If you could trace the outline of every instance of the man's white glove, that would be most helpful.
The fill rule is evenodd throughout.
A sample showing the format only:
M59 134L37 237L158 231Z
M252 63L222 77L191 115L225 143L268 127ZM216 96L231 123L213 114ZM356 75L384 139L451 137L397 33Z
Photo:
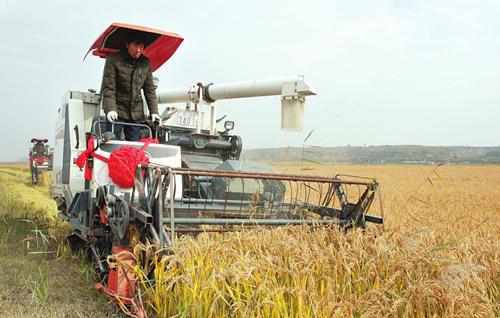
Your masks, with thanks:
M109 111L111 112L108 112L107 116L107 120L111 123L113 123L117 118L118 120L118 116L117 112L113 111Z
M155 121L158 121L161 126L161 119L159 115L157 114L153 114L152 113L151 118L154 124Z

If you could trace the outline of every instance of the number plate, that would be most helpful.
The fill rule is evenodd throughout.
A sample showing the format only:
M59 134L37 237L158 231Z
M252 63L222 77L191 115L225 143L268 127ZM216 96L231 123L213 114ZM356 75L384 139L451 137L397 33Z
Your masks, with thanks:
M178 111L178 119L177 123L178 125L189 126L197 126L198 124L199 118L199 114L195 112Z

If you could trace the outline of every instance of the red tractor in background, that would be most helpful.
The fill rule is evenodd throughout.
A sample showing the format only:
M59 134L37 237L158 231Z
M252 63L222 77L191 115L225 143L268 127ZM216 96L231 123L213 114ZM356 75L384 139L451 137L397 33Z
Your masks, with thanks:
M52 162L53 152L47 143L49 139L44 139L32 138L30 142L34 145L30 149L29 155L30 169L32 177L32 183L37 185L41 173L52 170Z

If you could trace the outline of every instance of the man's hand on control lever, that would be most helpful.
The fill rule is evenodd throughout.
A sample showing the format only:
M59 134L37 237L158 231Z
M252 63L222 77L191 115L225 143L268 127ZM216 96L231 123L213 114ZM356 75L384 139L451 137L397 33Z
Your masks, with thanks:
M107 115L107 119L110 123L114 123L115 120L118 119L118 115L117 112L113 111L109 111Z
M152 113L151 118L153 122L153 123L157 121L158 121L161 126L161 119L159 115L157 114L153 114Z

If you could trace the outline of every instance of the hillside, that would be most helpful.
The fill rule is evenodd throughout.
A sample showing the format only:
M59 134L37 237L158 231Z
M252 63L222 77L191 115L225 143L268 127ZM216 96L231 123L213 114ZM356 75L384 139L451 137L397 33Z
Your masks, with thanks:
M500 147L473 147L461 146L439 147L415 145L407 145L387 146L331 147L280 148L264 149L252 149L243 151L242 155L245 160L262 160L280 162L299 162L303 159L310 161L325 163L362 163L366 164L395 163L437 163L450 158L452 163L469 164L500 164Z
M439 147L415 145L401 145L395 146L384 145L380 146L361 146L329 147L318 147L308 146L303 149L298 147L290 148L277 148L255 149L243 150L242 157L246 160L259 160L279 162L300 162L302 158L316 162L327 163L344 163L375 164L386 163L384 164L399 163L438 163L444 160L451 158L451 163L470 164L500 164L500 147L439 146ZM29 157L19 158L18 162L28 162Z

